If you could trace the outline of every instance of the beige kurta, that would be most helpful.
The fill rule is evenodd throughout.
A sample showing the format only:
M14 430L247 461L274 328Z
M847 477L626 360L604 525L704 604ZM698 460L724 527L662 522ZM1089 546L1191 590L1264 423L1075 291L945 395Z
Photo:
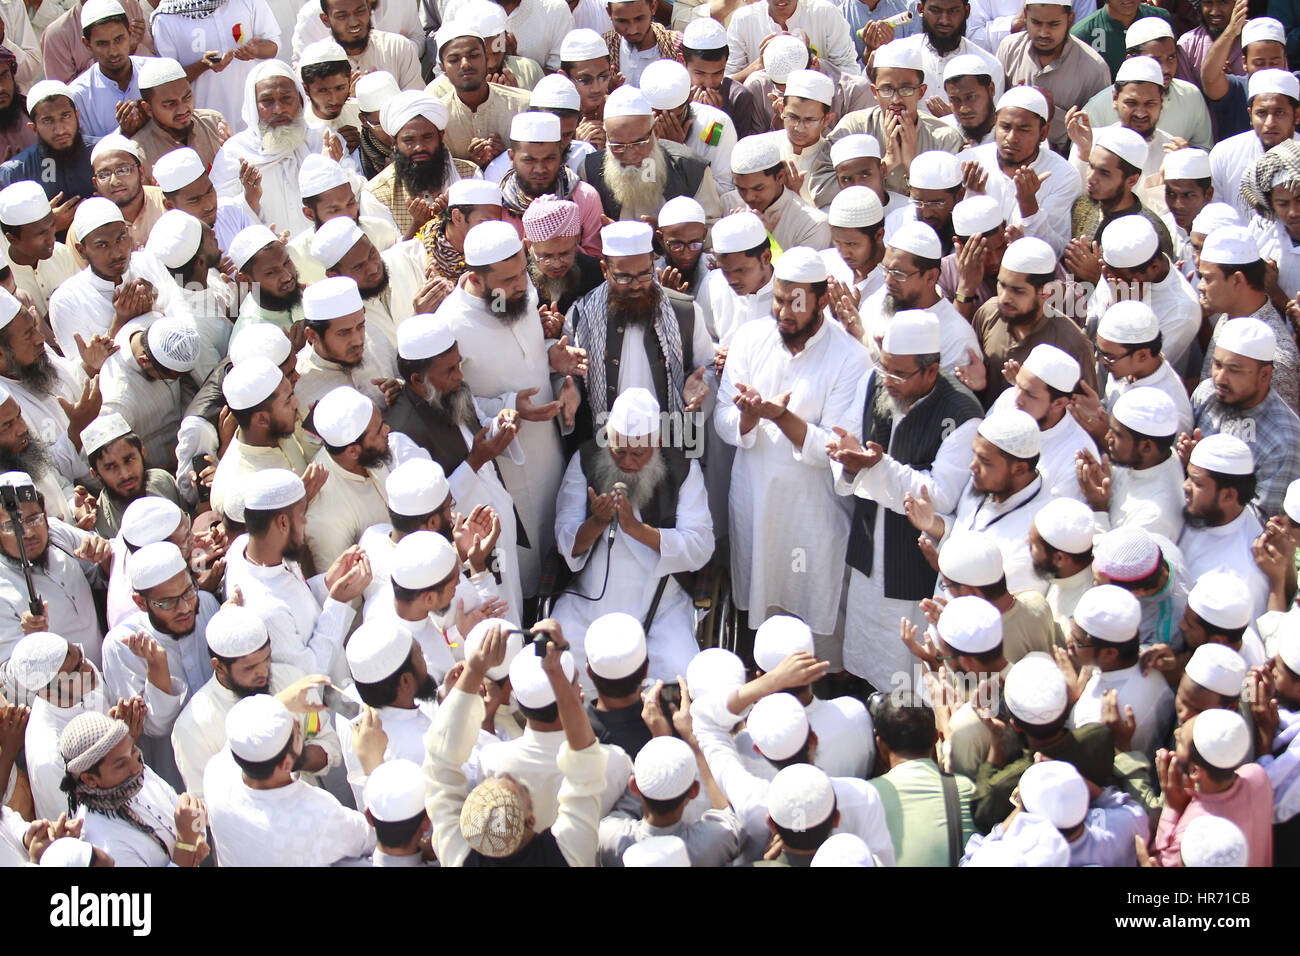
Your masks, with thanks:
M366 528L389 520L385 488L389 467L381 465L366 470L366 475L358 475L342 467L329 453L327 449L322 448L312 462L325 468L329 477L308 506L306 518L306 544L315 571L323 572L349 547L357 543Z
M351 386L366 395L382 409L388 407L382 392L371 379L396 377L396 350L382 334L367 329L365 351L360 365L352 370L345 369L337 363L321 357L309 343L297 355L297 369L301 377L294 390L305 413L312 408L319 399L334 388L343 385Z
M219 512L223 510L225 496L238 485L237 476L269 468L286 468L301 476L307 465L307 456L298 438L294 436L281 440L276 446L266 447L248 445L242 440L241 431L237 430L234 438L221 458L214 476L211 488L211 500L213 508Z
M510 139L510 128L514 115L528 110L529 94L525 91L489 83L490 91L488 98L475 110L471 110L454 92L438 96L447 106L450 115L444 139L449 150L455 158L470 159L469 145L472 139L488 137L496 133L508 146Z
M29 293L43 318L48 314L50 296L56 288L81 270L72 251L66 244L56 242L50 258L39 262L34 267L9 263L17 287ZM4 245L7 254L7 244L0 240L0 244Z
M404 36L372 28L365 50L358 56L349 56L349 61L354 71L364 74L377 71L385 71L391 74L402 90L419 90L423 85L418 53L414 44Z
M196 150L206 169L210 168L224 140L217 129L223 118L217 110L197 108L193 110L193 126L186 142L179 142L159 128L152 119L132 137L142 148L145 153L145 170L151 172L153 163L162 156L176 149L187 147Z
M804 246L819 250L830 248L832 244L829 221L826 215L802 200L796 193L786 188L774 203L760 214L770 234L782 251L795 246Z
M326 278L326 270L310 253L311 241L315 234L316 229L308 229L300 232L286 244L286 248L297 269L300 283L304 285ZM382 219L368 216L360 216L357 224L379 251L383 253L401 238L392 224Z

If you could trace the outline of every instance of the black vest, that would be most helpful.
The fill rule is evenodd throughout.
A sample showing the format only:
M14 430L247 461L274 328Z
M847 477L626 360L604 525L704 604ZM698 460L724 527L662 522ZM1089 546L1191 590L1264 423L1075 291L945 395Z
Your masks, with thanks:
M882 382L881 376L874 374L868 386L863 412L862 440L877 442L897 462L919 470L929 470L943 441L956 428L970 419L984 415L979 402L969 390L946 375L940 375L931 393L904 416L896 428L892 428L892 415L876 415L875 401ZM884 515L884 596L891 599L919 600L933 595L937 576L916 545L917 532L905 515L887 508ZM851 567L868 576L873 573L873 534L878 503L856 496L846 560Z
M660 450L667 467L667 473L663 481L655 488L653 497L641 509L641 520L646 524L656 528L675 528L675 515L680 489L688 476L690 463L680 449L663 446ZM594 463L598 455L608 454L607 449L600 447L594 439L583 445L579 452L582 471L590 486L594 472ZM588 503L588 516L590 516L590 507Z
M666 174L662 184L664 201L680 196L695 197L709 165L675 142L659 140L659 144L663 146L666 162ZM603 177L603 166L607 150L602 149L587 155L583 160L581 178L593 187L600 197L606 217L617 220L621 218L621 204L614 198Z

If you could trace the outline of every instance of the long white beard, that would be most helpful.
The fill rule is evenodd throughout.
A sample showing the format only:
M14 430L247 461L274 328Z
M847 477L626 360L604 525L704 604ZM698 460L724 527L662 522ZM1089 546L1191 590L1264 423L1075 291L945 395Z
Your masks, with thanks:
M307 132L305 117L300 113L293 122L285 126L273 127L259 122L258 127L262 148L265 153L272 155L294 151L305 144Z
M889 394L883 386L877 390L874 403L876 414L883 416L889 415L895 418L901 418L907 415L915 400L896 398Z
M663 184L666 178L667 166L665 155L661 146L656 141L651 153L644 162L636 166L625 166L611 152L606 152L603 167L604 180L614 199L622 206L637 209L656 210L663 202Z
M667 467L661 452L656 448L649 462L638 473L626 473L619 468L608 448L598 455L594 464L593 486L599 494L606 494L612 491L615 483L622 482L627 486L627 495L634 508L641 509L652 499L655 489L667 476Z

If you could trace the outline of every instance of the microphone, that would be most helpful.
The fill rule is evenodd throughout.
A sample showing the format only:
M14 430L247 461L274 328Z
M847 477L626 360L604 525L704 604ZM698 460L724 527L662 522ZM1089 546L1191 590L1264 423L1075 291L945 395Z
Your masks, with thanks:
M614 537L619 521L617 509L611 521L607 537L607 545L612 545ZM612 491L623 497L627 496L628 489L626 484L622 481L614 483Z

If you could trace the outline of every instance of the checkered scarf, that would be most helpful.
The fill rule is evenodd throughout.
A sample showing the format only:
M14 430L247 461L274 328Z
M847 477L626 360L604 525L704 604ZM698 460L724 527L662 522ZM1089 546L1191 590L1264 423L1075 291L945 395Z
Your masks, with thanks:
M1300 143L1293 140L1287 140L1272 148L1247 168L1242 178L1240 194L1253 210L1266 220L1271 221L1275 219L1270 197L1271 192L1277 185L1300 185Z

